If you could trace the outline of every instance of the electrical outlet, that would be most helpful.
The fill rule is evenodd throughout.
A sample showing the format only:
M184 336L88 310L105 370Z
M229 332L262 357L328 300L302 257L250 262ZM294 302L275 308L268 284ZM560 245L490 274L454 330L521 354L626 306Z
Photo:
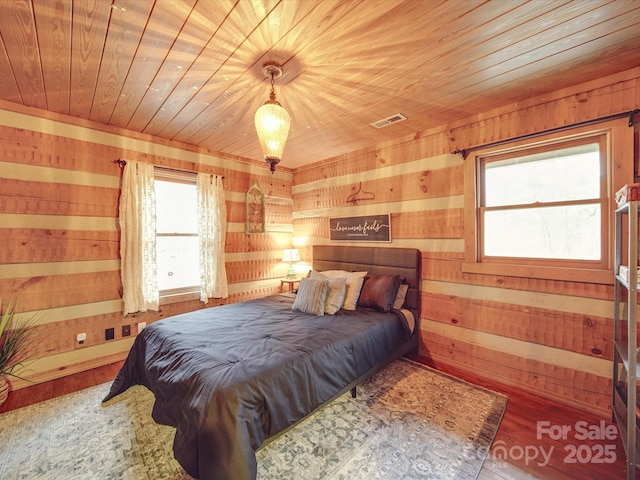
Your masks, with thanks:
M129 325L123 325L122 328L122 337L130 336L131 332L131 326Z
M146 326L146 322L140 322L137 324L138 332L139 334Z
M105 340L113 340L115 336L114 328L109 328L105 329Z
M85 342L87 337L86 333L82 332L84 333L78 333L76 337L78 343L81 345Z

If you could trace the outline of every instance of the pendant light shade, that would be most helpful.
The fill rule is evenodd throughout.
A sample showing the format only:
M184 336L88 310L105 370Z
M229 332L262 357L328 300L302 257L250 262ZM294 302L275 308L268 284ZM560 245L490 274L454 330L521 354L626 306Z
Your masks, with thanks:
M256 111L254 119L255 125L265 161L270 164L270 170L274 173L276 164L280 162L290 127L290 117L286 110L276 100L274 88L274 78L279 77L282 73L281 67L276 64L268 63L263 66L263 71L266 75L271 77L271 89L270 98Z

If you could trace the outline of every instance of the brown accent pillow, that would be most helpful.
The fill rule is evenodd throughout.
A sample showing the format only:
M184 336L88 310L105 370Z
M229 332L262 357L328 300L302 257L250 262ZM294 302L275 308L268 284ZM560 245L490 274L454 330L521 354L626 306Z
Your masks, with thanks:
M358 302L358 306L366 308L370 308L385 312L389 312L393 305L400 285L404 279L400 276L396 275L371 275L365 279Z

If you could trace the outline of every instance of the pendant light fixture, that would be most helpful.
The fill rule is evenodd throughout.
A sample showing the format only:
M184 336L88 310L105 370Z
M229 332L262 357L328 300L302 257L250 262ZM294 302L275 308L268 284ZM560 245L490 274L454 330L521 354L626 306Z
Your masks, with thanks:
M270 98L256 111L254 119L255 125L264 157L266 162L270 164L270 172L275 172L276 164L280 162L290 127L290 117L286 110L276 101L276 97L274 89L274 79L282 75L282 66L274 62L268 62L263 65L263 72L267 77L271 77L271 87Z

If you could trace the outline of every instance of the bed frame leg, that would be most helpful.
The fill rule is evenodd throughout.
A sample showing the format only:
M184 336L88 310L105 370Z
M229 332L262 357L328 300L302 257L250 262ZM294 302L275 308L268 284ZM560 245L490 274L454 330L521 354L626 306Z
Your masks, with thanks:
M356 391L356 387L354 387L350 390L351 392L351 394L352 398L356 398L357 393Z

